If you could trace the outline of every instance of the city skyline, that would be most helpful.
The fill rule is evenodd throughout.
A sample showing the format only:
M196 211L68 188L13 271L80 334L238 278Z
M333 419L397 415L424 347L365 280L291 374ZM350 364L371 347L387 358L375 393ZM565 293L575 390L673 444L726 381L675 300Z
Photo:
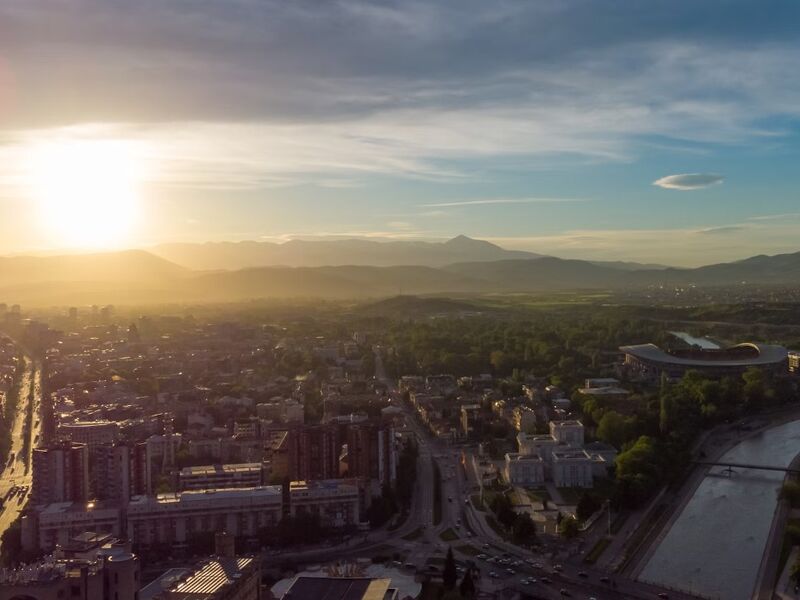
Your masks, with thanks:
M800 82L794 69L800 49L794 34L798 8L789 2L772 3L769 12L751 3L652 3L635 8L626 3L491 3L312 3L301 5L240 1L218 5L187 3L121 5L82 0L68 4L7 1L0 9L0 254L139 247L165 242L349 237L438 240L464 234L515 249L589 260L636 260L690 266L799 250L800 212L795 208Z

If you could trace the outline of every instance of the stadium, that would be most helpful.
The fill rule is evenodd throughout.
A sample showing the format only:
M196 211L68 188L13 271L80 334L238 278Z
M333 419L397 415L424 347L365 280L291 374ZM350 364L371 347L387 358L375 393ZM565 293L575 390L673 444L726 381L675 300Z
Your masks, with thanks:
M664 373L670 378L681 378L686 371L694 370L711 377L739 376L751 367L759 368L774 374L783 374L788 372L788 350L781 346L756 343L744 343L721 349L702 349L695 347L685 349L665 351L652 343L619 347L625 356L623 366L624 373L632 379L649 380L658 380Z

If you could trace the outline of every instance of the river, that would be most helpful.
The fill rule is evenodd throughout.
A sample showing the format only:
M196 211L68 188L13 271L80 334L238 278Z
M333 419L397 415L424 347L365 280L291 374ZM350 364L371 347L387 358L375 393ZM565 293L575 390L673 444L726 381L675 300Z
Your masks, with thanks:
M745 600L751 597L770 529L784 473L758 470L736 470L732 477L721 475L722 467L713 467L679 515L640 574L640 579L727 600ZM774 427L741 442L723 455L721 461L787 467L800 451L800 420Z

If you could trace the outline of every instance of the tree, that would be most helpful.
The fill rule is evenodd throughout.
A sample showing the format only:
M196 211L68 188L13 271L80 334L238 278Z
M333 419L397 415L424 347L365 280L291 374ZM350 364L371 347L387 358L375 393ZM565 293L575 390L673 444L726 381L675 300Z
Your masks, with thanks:
M467 569L465 573L459 588L460 593L462 598L466 599L473 598L476 592L476 588L474 582L472 578L472 569Z
M579 528L578 521L572 516L563 517L559 526L559 533L564 537L568 539L574 538L579 533Z
M628 438L628 420L616 411L608 411L602 417L599 422L597 429L597 437L601 440L619 449Z
M576 507L576 516L580 521L584 521L594 514L601 507L601 503L597 497L593 494L586 492L582 494Z
M788 500L788 501L793 508L800 506L800 482L793 480L785 482L781 491L781 498Z
M616 475L618 483L619 500L624 504L630 506L636 506L646 499L660 484L663 472L660 455L655 440L647 436L640 436L634 445L618 455L616 461Z
M534 539L536 535L536 528L534 523L529 514L525 513L518 513L512 526L512 537L514 542L518 544L530 544Z
M452 550L452 548L448 548L448 551L443 571L443 584L445 589L449 590L455 587L457 580L457 573L456 566Z

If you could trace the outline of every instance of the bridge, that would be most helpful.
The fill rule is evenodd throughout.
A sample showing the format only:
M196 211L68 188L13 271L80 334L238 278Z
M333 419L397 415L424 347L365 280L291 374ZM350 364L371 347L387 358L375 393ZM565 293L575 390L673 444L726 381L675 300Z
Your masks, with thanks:
M742 469L748 469L772 471L776 471L794 474L800 474L800 468L784 467L765 465L740 463L713 461L704 461L696 460L691 462L694 464L704 466L721 466L727 468L723 471L729 474L733 473L733 468Z

